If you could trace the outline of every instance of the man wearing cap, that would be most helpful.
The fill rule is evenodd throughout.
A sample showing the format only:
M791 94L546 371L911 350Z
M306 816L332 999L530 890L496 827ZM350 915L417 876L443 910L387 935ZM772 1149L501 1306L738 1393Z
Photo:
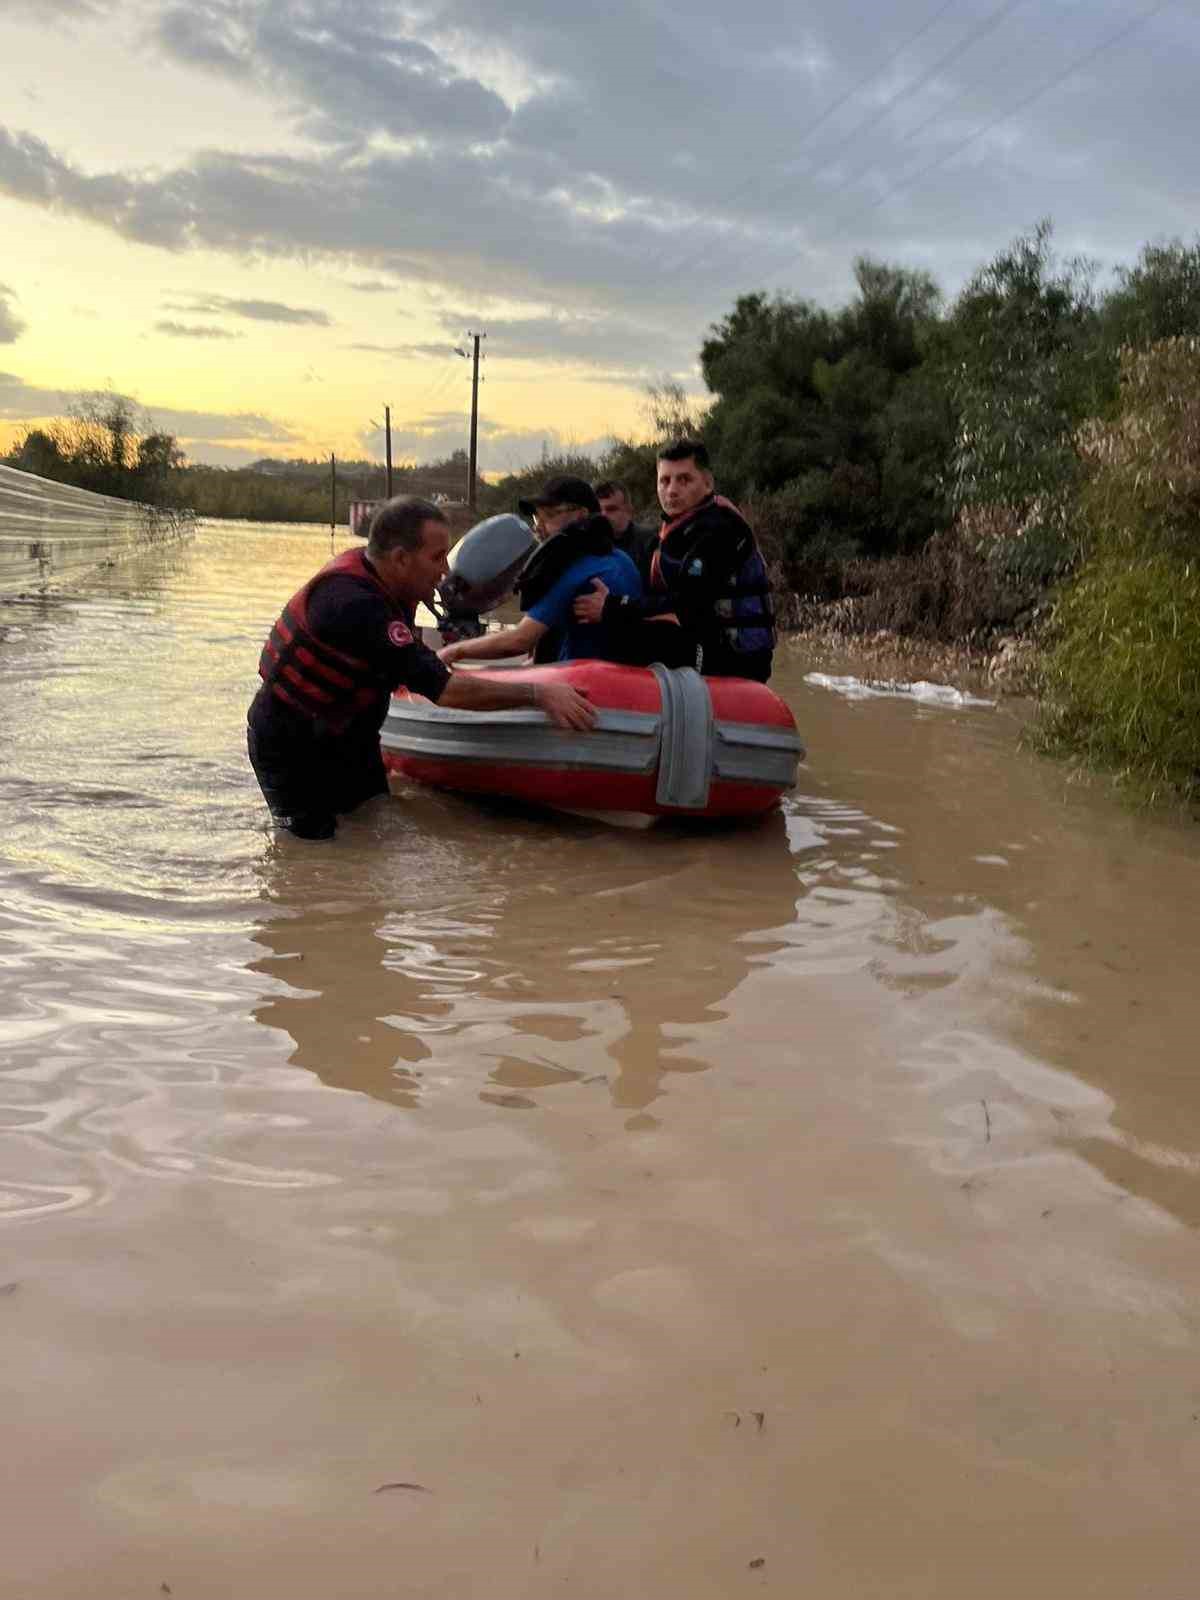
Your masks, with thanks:
M579 659L617 659L609 628L602 622L577 621L573 613L574 601L599 581L607 593L640 601L643 589L636 567L627 554L615 549L611 527L600 513L599 500L588 482L570 475L550 478L535 497L517 502L522 515L532 519L538 545L522 572L516 591L524 615L520 623L479 637L446 645L439 653L442 663L503 658L531 652L538 663Z

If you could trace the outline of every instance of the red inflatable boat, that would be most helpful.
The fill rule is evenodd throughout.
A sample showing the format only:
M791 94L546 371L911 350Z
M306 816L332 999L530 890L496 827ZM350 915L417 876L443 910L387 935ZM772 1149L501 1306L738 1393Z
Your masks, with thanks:
M647 818L678 814L712 818L751 816L769 810L794 783L804 748L788 706L767 686L736 678L704 678L691 669L637 668L596 661L577 661L554 666L489 669L512 682L563 678L588 695L598 711L596 726L587 734L558 729L537 709L483 713L445 709L401 690L394 698L380 736L388 770L410 780L450 790L502 796L557 809Z

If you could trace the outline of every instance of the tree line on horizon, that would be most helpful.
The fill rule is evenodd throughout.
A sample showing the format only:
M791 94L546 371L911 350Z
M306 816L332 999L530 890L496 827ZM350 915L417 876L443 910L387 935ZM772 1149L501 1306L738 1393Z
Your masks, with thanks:
M336 461L332 475L329 460L266 458L235 468L189 463L173 435L153 429L143 411L126 397L106 391L79 394L64 418L26 429L1 463L47 479L158 507L194 511L197 515L271 522L306 522L347 524L351 500L382 498L386 490L385 466L367 459ZM393 467L393 492L442 499L462 498L467 483L467 452L462 449L433 464L399 463Z

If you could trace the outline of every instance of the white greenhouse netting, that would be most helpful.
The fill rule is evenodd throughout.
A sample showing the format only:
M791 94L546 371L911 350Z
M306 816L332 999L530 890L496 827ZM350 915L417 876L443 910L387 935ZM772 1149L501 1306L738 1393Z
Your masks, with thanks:
M0 465L0 593L37 588L192 530L192 514L164 510L90 492Z

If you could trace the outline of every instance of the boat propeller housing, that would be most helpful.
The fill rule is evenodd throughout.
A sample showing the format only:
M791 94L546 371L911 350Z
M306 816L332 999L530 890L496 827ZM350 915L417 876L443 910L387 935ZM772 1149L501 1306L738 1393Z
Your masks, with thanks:
M511 594L521 570L537 543L529 525L515 513L503 513L486 519L469 530L450 553L448 574L438 588L443 606L451 617L485 613L492 610Z

